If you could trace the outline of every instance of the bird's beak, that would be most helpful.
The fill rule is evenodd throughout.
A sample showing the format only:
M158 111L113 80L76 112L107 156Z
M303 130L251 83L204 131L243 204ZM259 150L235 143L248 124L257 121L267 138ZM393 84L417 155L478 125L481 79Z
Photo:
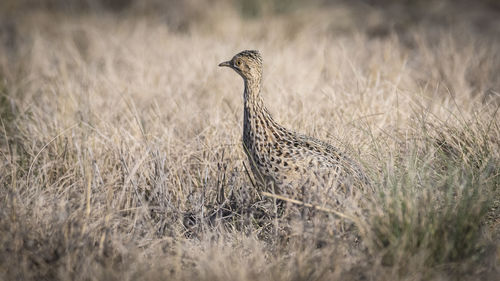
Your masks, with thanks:
M223 66L227 67L230 67L231 66L231 62L229 61L225 61L227 62L223 62L218 65L220 67L225 67Z

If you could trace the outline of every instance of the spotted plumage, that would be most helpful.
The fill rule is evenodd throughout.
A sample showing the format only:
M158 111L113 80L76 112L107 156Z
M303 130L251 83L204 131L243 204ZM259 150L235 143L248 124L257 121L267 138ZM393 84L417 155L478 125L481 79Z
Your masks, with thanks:
M271 116L264 104L260 94L262 81L262 58L258 51L245 50L237 54L229 61L224 62L218 65L229 67L238 73L244 80L243 146L248 157L254 176L261 185L266 187L273 186L279 193L287 193L291 190L297 190L301 188L321 188L331 190L340 191L344 194L351 193L351 186L365 186L368 181L361 168L357 163L331 145L316 139L296 133L286 129L277 123Z

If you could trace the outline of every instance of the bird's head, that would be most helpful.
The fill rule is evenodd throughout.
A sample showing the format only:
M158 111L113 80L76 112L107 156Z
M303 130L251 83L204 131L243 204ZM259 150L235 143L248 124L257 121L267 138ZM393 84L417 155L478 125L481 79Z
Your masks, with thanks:
M262 58L259 52L255 50L245 50L235 55L230 61L223 62L218 65L222 67L224 66L229 67L236 71L244 80L260 79L262 72Z

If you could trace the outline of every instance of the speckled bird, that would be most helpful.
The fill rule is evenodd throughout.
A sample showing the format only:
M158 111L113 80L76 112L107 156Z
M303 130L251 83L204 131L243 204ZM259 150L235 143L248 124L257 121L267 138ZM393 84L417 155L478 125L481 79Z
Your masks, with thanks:
M330 144L289 130L278 124L273 118L265 106L261 96L263 63L260 53L254 50L246 50L237 54L230 60L219 64L219 66L231 68L243 78L244 88L243 146L249 160L255 179L268 190L270 186L278 193L290 193L290 190L299 190L305 188L317 188L333 190L337 193L347 194L353 191L351 187L368 185L368 180L359 164Z

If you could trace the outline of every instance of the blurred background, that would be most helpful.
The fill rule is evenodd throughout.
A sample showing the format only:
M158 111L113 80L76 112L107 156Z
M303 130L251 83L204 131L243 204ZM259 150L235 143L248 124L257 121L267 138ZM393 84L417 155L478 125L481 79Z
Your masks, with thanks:
M303 40L314 48L321 48L318 43L345 39L366 40L368 46L377 41L396 40L404 57L422 59L418 53L424 44L432 53L434 46L441 50L448 44L459 52L467 48L486 50L489 55L474 59L476 69L466 70L467 94L491 97L500 84L492 77L480 77L486 67L494 73L499 66L498 52L500 44L500 0L454 1L440 0L313 0L309 1L289 0L249 1L239 0L177 1L143 0L5 0L0 2L0 41L4 54L0 54L0 64L12 68L31 51L36 34L45 38L52 36L58 39L69 36L77 48L80 55L85 56L94 49L99 37L110 35L114 25L116 33L127 30L130 34L142 26L148 26L153 30L162 30L176 38L194 38L218 46L227 46L231 54L244 48L255 48L270 53ZM433 65L430 77L419 78L423 85L427 83L447 82L451 92L455 92L446 70L439 70L440 65ZM464 63L459 56L451 60L460 68ZM6 78L10 76L9 71L0 69L0 76ZM98 32L88 32L90 26L103 28ZM61 35L57 30L70 30L71 35ZM425 66L419 65L417 70L426 71ZM298 53L302 50L299 46L293 46ZM433 54L438 60L440 55Z
M403 31L417 24L429 24L437 26L445 26L466 24L474 27L480 33L494 32L497 36L500 28L499 24L500 0L479 0L475 1L459 0L454 1L440 0L315 0L308 1L292 0L256 0L252 1L236 0L212 0L204 1L188 0L182 1L164 0L38 0L5 0L0 2L0 9L3 20L22 20L23 13L37 11L80 14L85 13L110 13L120 17L143 16L157 16L163 19L170 28L181 32L187 32L195 25L201 23L209 23L214 20L213 15L220 15L221 9L225 12L230 11L248 20L299 13L322 11L330 9L344 9L352 18L353 27L363 27L374 36L382 36L392 30Z
M204 1L188 0L182 1L164 0L38 0L5 0L0 3L2 40L13 40L14 27L13 22L26 20L29 12L61 13L74 15L85 14L113 15L117 17L156 17L173 31L188 32L202 24L208 31L223 17L236 16L248 21L265 19L272 17L291 17L288 19L298 21L298 17L317 14L327 11L331 11L331 34L339 34L355 30L364 32L374 37L383 37L393 32L406 33L416 26L422 26L442 28L462 28L467 25L482 36L500 38L500 0L479 0L475 1L459 0L454 1L438 0L315 0L308 1L292 0L256 0L252 1L238 0L212 0ZM294 27L300 29L301 22L294 22Z

